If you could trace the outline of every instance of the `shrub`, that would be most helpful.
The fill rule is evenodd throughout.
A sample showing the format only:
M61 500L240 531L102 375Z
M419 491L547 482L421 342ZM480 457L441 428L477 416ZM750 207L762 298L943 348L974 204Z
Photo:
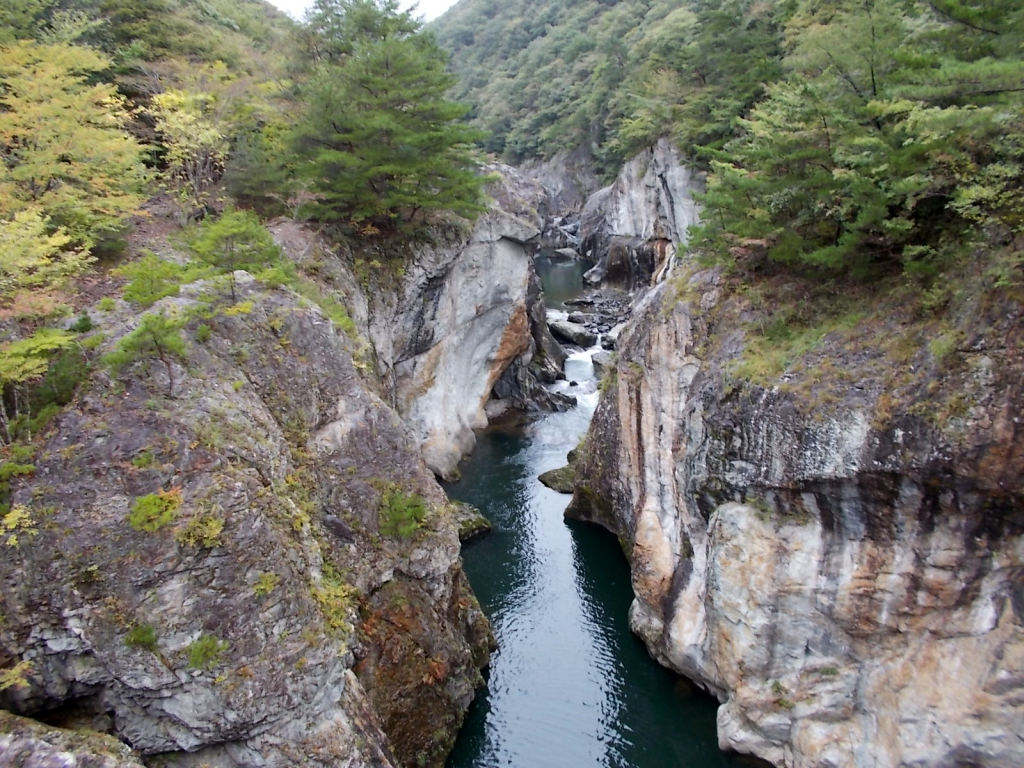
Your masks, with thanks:
M97 309L103 312L108 312L113 311L116 307L116 303L114 299L110 297L103 297L97 304Z
M356 590L354 586L343 581L340 575L328 564L324 569L324 573L320 584L314 588L312 592L322 611L327 628L332 631L343 633L351 632L352 627L348 620Z
M161 299L178 294L182 269L176 265L159 257L151 252L147 252L138 261L125 265L116 271L130 280L123 293L123 297L126 301L148 308Z
M418 531L426 518L428 510L422 497L417 494L407 493L394 487L383 491L379 513L380 524L379 529L381 534L400 538L408 538Z
M202 343L206 343L212 337L212 330L210 326L206 324L198 326L195 334L197 342Z
M93 329L94 325L92 319L87 313L82 313L68 329L76 333L86 333Z
M152 466L154 462L154 457L152 452L148 450L144 450L130 461L135 468L143 469Z
M221 654L227 651L230 647L229 643L221 641L213 635L202 635L187 647L190 668L205 670L209 670L216 664Z
M128 633L125 639L125 644L130 647L154 651L157 646L157 634L155 629L152 625L146 624L136 624Z
M179 332L184 326L184 320L169 318L163 313L144 315L137 329L121 338L114 351L102 357L103 364L116 373L136 361L155 358L160 360L166 367L168 375L168 396L172 396L174 383L172 363L172 359L184 360L186 356L186 345Z
M254 593L257 597L262 597L271 593L276 587L280 580L280 576L272 572L261 573L253 589Z
M177 510L181 504L181 494L179 488L169 491L162 491L137 498L133 504L128 520L133 529L144 532L155 532L172 523L177 518Z
M220 536L225 524L224 518L215 513L204 513L194 516L176 535L176 540L183 545L204 548L212 548L220 545Z

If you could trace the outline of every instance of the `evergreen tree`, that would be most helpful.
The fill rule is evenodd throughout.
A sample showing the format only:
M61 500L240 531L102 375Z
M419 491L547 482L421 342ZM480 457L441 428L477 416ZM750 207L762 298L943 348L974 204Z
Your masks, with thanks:
M1020 192L1024 183L1024 108L1024 64L1020 47L1022 14L1010 0L998 0L1001 22L981 3L941 0L931 9L894 0L827 4L803 3L789 23L789 77L772 85L747 118L739 121L740 134L716 153L705 199L707 213L699 241L714 250L746 260L758 255L833 270L878 271L899 264L907 272L933 274L969 240L972 229L994 224L1002 231L1020 233L1024 219Z
M247 211L227 211L217 220L204 223L198 235L189 245L202 262L228 274L230 282L232 301L237 301L234 274L236 270L258 271L271 265L279 259L280 251L269 233L254 213Z
M297 148L304 162L299 172L313 180L319 199L308 207L317 220L340 223L366 234L402 232L429 212L447 210L469 217L481 211L480 194L482 183L469 146L480 134L457 121L466 114L467 108L444 99L454 80L445 70L446 56L409 12L399 12L397 0L318 0L310 20L317 41L313 48L314 73L304 93L307 106L305 118L296 132Z
M143 316L138 327L119 341L114 350L102 358L102 363L116 373L128 366L142 360L157 359L164 363L168 376L168 397L173 396L174 380L172 363L174 359L184 360L188 351L180 333L185 324L184 319L172 318L161 312L147 314Z

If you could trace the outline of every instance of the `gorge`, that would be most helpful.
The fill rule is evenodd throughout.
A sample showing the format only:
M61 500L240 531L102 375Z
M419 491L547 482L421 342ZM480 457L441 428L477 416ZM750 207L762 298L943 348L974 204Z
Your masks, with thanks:
M1011 0L836 2L463 0L429 29L386 0L319 0L301 25L255 0L9 0L0 22L0 767L583 766L775 765L790 768L1024 766L1024 336L1024 10Z

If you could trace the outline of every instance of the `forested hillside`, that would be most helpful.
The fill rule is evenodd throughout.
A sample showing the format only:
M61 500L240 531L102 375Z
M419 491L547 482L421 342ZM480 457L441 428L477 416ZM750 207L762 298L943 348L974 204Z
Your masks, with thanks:
M589 3L464 1L435 25L439 40L453 51L453 66L462 79L457 95L474 103L474 119L493 134L485 146L513 161L549 157L563 148L589 148L605 173L614 173L623 158L667 135L692 162L709 170L706 225L695 242L719 257L755 268L765 258L815 269L866 272L897 265L911 274L937 274L981 236L989 242L1019 235L1024 219L1021 193L1024 165L1024 8L1009 0L938 0L928 3L903 0L757 2L738 0ZM1015 258L993 266L1003 282L1017 279Z
M32 439L73 396L77 386L98 365L118 369L117 355L99 360L77 334L91 330L90 320L71 325L67 317L96 298L79 294L97 259L128 285L123 297L140 310L177 291L178 284L204 276L229 281L236 268L266 273L268 282L286 283L311 296L339 323L348 320L339 304L316 293L276 252L259 217L283 214L316 222L334 235L371 243L418 237L432 217L476 217L482 183L471 145L479 134L458 120L467 109L444 98L454 79L445 69L446 55L395 0L317 0L306 24L298 25L261 0L9 0L0 12L0 444ZM131 355L165 358L180 345L181 319L152 316ZM136 229L172 235L185 267L145 253L156 245Z

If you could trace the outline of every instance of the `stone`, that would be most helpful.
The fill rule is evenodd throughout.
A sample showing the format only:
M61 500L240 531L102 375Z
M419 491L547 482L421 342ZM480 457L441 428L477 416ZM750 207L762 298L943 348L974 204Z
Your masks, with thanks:
M50 726L0 710L0 765L4 768L130 768L143 768L144 764L127 745L110 736L85 730L67 730Z
M565 514L604 525L624 541L630 557L635 596L629 622L656 659L719 697L719 745L781 766L1024 765L1024 596L1019 577L1024 565L1024 455L1009 414L1020 413L1021 359L1004 352L982 377L959 373L925 387L881 425L874 414L885 391L878 381L857 374L863 353L832 345L833 368L852 378L827 382L838 401L831 408L808 408L799 394L726 379L725 370L742 351L743 301L722 299L717 272L704 270L690 278L690 289L701 297L699 308L662 283L642 297L618 344L620 375L605 387L579 459L573 501ZM972 430L940 426L914 411L935 409L935 397L969 396L990 418L968 411ZM1010 331L1008 318L1002 326L977 329L1000 340ZM716 320L710 330L704 314L711 309Z
M554 320L549 323L550 330L556 337L577 345L583 348L588 348L594 345L597 340L597 334L589 330L584 326L564 320Z
M575 468L570 465L564 467L548 471L541 474L538 478L542 484L551 489L563 494L572 494L574 489Z
M422 460L415 435L364 380L356 357L359 347L318 310L286 289L268 289L247 278L237 283L243 313L231 314L186 292L155 305L153 311L202 309L211 335L187 346L188 359L175 366L175 397L168 397L165 366L129 365L115 383L100 369L59 417L38 448L34 475L12 483L13 502L27 508L33 530L0 558L4 621L0 627L0 659L28 662L25 685L3 691L3 706L22 716L57 709L83 723L106 722L137 754L173 765L274 766L396 765L413 763L419 753L441 762L477 686L494 639L461 570L458 535L444 493ZM389 493L416 494L429 511L413 538L383 533ZM155 493L169 500L172 517L153 531L130 524L138 500ZM111 318L102 354L137 322ZM389 660L393 649L403 653L400 671ZM197 643L205 638L209 646L198 657Z
M464 502L452 500L451 505L460 540L464 543L483 534L490 532L492 528L491 522L473 505Z
M393 285L366 285L354 275L352 254L326 259L331 278L324 286L347 306L360 332L372 346L377 375L390 390L389 402L418 437L425 462L439 477L452 479L461 458L475 446L475 431L488 425L486 407L496 382L518 361L524 370L511 375L519 387L538 394L542 388L527 382L529 364L540 346L534 315L540 288L534 292L533 243L541 232L537 209L546 195L540 185L509 166L493 165L496 180L487 189L494 203L467 234L454 227L435 232L434 244L419 246ZM328 249L299 224L278 220L272 228L276 241L297 262ZM556 369L544 369L539 375L557 379L558 351L551 344L546 351ZM511 405L523 406L529 394Z
M608 351L601 351L593 355L592 359L595 375L598 379L602 378L607 370L614 366L615 360L614 354Z
M559 248L552 251L552 256L563 260L572 261L578 260L580 258L580 254L574 248Z
M601 316L594 313L586 313L579 311L574 311L569 313L568 320L570 322L582 325L597 325L601 320Z

